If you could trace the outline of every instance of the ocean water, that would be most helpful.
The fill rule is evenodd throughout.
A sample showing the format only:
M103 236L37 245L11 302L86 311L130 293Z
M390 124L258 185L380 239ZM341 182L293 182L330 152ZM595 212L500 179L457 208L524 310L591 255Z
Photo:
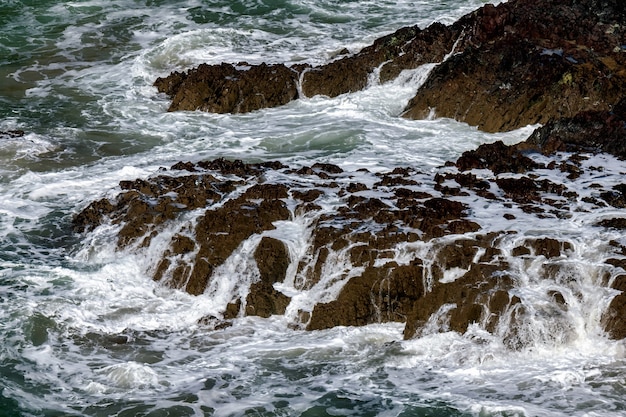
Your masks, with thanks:
M0 131L24 130L24 137L0 137L0 416L422 416L441 417L626 416L626 363L624 342L610 341L602 331L598 320L614 293L601 284L610 239L626 243L619 233L588 226L600 217L617 214L615 209L592 212L578 210L567 220L527 220L521 211L513 225L492 220L503 207L470 205L475 219L493 231L516 227L520 235L502 243L504 252L525 236L540 236L546 231L570 242L574 250L563 260L569 274L551 279L538 276L543 258L518 267L521 296L537 302L537 322L528 323L529 347L512 352L498 337L472 325L465 335L437 331L403 342L401 323L308 332L294 329L289 317L240 318L228 329L215 330L197 323L201 317L218 312L220 301L208 294L195 297L151 281L149 269L158 253L115 251L114 229L105 226L84 237L71 232L71 218L93 200L120 193L118 181L148 177L177 162L234 157L249 162L277 160L294 167L329 161L353 172L362 167L375 172L411 166L428 176L464 151L498 139L510 144L526 139L534 127L490 135L448 119L412 121L397 117L433 65L406 72L391 84L379 85L374 79L366 90L332 99L316 97L244 115L221 115L193 112L166 113L169 102L151 86L156 78L206 62L324 63L345 46L353 52L402 26L448 23L486 3L480 0L359 1L295 0L94 0L65 2L49 0L1 0L0 5ZM625 162L598 155L584 163L605 168L602 172L590 171L570 186L584 196L593 182L616 182L626 171ZM566 316L553 317L543 296L550 287L561 290L571 307ZM278 229L295 246L306 245L307 225L294 220ZM246 273L235 265L223 270L224 280L240 281ZM404 247L398 258L418 248Z

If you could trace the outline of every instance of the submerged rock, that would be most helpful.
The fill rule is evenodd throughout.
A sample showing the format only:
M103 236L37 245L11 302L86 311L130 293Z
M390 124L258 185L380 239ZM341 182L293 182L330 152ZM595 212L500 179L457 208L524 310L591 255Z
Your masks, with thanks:
M21 130L9 130L7 131L0 131L0 139L9 138L7 139L12 139L20 137L22 137L26 134L25 131Z

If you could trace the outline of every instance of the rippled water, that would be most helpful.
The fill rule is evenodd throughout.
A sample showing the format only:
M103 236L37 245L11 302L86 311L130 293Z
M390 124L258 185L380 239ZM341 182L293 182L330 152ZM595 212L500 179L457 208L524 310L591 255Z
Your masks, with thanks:
M232 328L216 331L198 324L198 319L214 312L215 300L168 289L152 281L147 272L157 254L116 252L111 230L105 227L84 238L70 232L70 218L92 200L119 193L118 181L150 176L173 163L225 157L253 161L277 159L292 166L331 161L347 170L366 168L374 172L410 165L426 173L482 143L502 140L511 144L527 138L532 127L496 136L450 120L409 121L397 117L430 67L405 73L393 83L332 99L316 97L245 115L219 115L191 112L167 113L168 101L151 86L155 78L205 62L325 62L345 46L355 52L378 37L407 25L425 26L434 21L450 22L485 3L478 0L436 1L332 1L100 0L67 2L4 0L0 5L0 131L23 129L26 136L0 140L0 416L248 416L618 416L626 414L626 364L623 344L607 340L598 329L597 314L610 293L597 288L596 267L608 241L622 236L598 233L583 212L567 222L533 224L523 229L533 236L549 228L573 242L572 274L589 294L572 320L577 338L541 344L520 352L509 351L498 338L472 326L466 335L438 333L402 342L402 325L394 324L305 332L291 329L285 317L238 319ZM474 216L485 223L498 207L473 207ZM608 167L618 175L626 170L618 160L590 161ZM528 297L541 286L529 267ZM602 178L581 179L580 188ZM292 225L295 241L305 232Z

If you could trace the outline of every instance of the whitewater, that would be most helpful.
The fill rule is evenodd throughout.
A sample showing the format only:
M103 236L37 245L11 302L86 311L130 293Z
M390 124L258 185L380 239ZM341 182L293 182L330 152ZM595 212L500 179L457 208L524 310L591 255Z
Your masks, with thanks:
M84 236L71 231L71 219L92 201L120 194L119 181L150 177L178 162L227 158L255 162L276 160L295 168L320 162L336 164L348 172L365 168L373 173L411 166L426 177L463 152L499 140L511 145L526 139L536 126L492 135L449 119L409 120L398 117L434 63L403 73L397 80L381 86L374 76L366 90L333 98L317 97L300 99L278 108L237 115L166 111L170 101L152 86L155 79L205 63L326 63L345 47L353 53L403 26L450 23L487 2L478 0L361 1L265 0L119 0L57 1L5 0L0 3L0 132L23 131L25 135L0 135L0 416L348 416L614 417L626 415L626 346L604 335L598 320L614 293L599 285L604 271L599 266L611 239L626 244L619 231L598 231L582 211L566 221L518 219L523 235L537 236L549 229L573 244L569 275L549 282L537 276L542 259L521 267L527 299L535 297L540 307L547 287L559 289L573 306L564 322L548 320L527 325L538 335L525 349L513 350L477 325L463 334L435 331L404 341L401 322L306 332L296 327L287 315L267 318L241 317L224 330L208 326L200 319L215 314L229 296L227 284L221 292L193 296L153 281L149 270L163 251L117 251L114 226L107 224ZM612 181L626 171L626 163L604 155L591 158L586 164L606 167L604 172L581 178L574 187L582 196L593 182ZM307 224L291 222L278 229L293 252L307 244ZM499 208L477 206L468 201L474 217L498 231L511 226L494 215ZM221 272L227 283L248 279L245 263L234 262ZM503 243L505 252L517 244L513 239ZM546 322L567 328L544 328ZM598 216L612 214L609 207Z

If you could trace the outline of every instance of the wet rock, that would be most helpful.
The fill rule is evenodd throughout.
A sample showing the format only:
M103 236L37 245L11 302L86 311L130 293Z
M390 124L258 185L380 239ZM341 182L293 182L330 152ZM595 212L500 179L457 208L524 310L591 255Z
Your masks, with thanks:
M539 165L523 153L516 147L505 145L501 140L494 143L480 145L476 150L466 151L457 159L456 164L457 168L461 171L467 171L473 169L488 169L497 174L505 172L518 173L522 173L539 168Z
M548 291L548 295L554 300L557 305L564 306L566 305L566 301L562 293L558 291L554 290Z
M598 223L599 226L618 229L626 229L626 218L612 218L608 219L605 219L599 222Z
M551 121L537 130L523 143L516 148L524 151L531 150L539 151L545 155L551 154L557 151L574 152L605 152L613 155L621 159L626 159L626 105L626 98L614 105L611 110L582 112L572 117Z
M324 193L320 190L314 189L311 190L303 191L298 190L292 191L292 194L295 198L304 202L310 202L314 201L320 197Z
M298 97L298 82L305 96L323 95L333 97L365 88L369 83L384 82L394 79L404 70L416 68L426 63L441 62L433 70L406 107L403 117L418 118L430 117L433 111L439 116L455 118L491 132L509 130L535 123L545 124L552 120L574 116L583 111L609 111L626 93L626 58L623 52L623 42L626 32L624 6L617 0L580 0L572 3L559 0L512 0L495 6L488 4L447 26L437 22L422 30L415 26L402 28L377 40L371 45L352 55L341 52L333 62L315 67L300 63L289 68L281 64L267 65L231 64L209 65L203 64L184 73L176 72L155 81L158 90L173 98L169 110L202 110L214 112L245 112L284 104Z
M104 217L111 214L116 209L108 199L103 199L91 203L84 209L74 217L72 222L74 230L81 233L86 231L90 231L104 222Z
M613 286L615 289L622 292L614 297L603 317L603 322L605 330L613 339L622 339L626 338L626 276L622 275L617 277Z
M232 320L224 320L218 317L214 316L206 316L198 319L198 325L211 330L221 330L232 326Z
M216 268L224 263L237 247L246 239L255 234L274 229L273 222L280 220L287 220L290 214L284 202L275 198L275 191L273 187L269 192L270 197L259 202L255 192L248 196L246 192L241 196L228 202L214 210L208 210L204 216L200 218L195 230L196 240L200 247L194 262L194 266L190 273L184 289L191 294L197 295L203 292L209 283Z
M376 68L385 62L397 57L404 52L404 48L408 42L416 36L420 31L418 27L407 27L398 30L394 33L376 40L373 45L365 48L356 54L345 57L325 65L306 69L303 73L302 80L302 90L305 96L311 97L317 95L322 95L330 97L335 97L342 94L361 90L367 86L369 78Z
M268 65L264 63L259 65L250 65L246 63L235 65L223 63L219 65L211 65L203 64L184 73L175 72L164 78L158 78L154 84L160 92L166 94L173 99L168 111L187 110L199 110L218 113L244 113L268 107L273 107L285 104L297 98L298 94L297 86L299 75L296 71L281 64Z
M11 139L25 136L25 131L21 130L10 130L6 131L0 131L0 139L6 139L4 138Z
M465 28L465 23L456 24L451 26L446 26L440 23L436 22L419 32L403 47L403 53L388 62L385 62L380 69L380 82L384 83L394 79L404 70L414 69L424 64L429 63L441 62L447 54L452 52L456 41L459 39Z
M327 163L294 169L275 162L252 164L221 159L194 163L182 161L150 178L121 181L118 196L94 202L73 218L76 231L88 232L105 223L117 225L119 250L162 250L161 256L148 271L161 284L196 294L210 295L220 285L232 286L231 297L213 317L208 317L205 326L216 329L243 315L268 316L285 313L293 300L277 289L323 294L316 303L297 309L290 325L311 330L391 321L406 322L405 338L436 331L465 332L472 323L500 336L510 348L519 349L528 344L528 314L542 314L526 300L516 296L516 268L541 256L546 259L539 271L542 280L559 280L568 264L560 262L574 247L556 236L520 237L508 260L508 250L501 250L501 242L516 231L499 231L471 217L473 204L501 206L510 226L514 228L521 210L536 216L565 217L570 211L565 199L576 198L567 187L544 178L550 169L562 176L560 163L553 161L544 166L533 162L532 153L543 152L542 160L554 159L557 148L524 143L510 147L498 142L467 153L431 176L409 168L374 174L363 171L356 174ZM294 253L289 253L281 231L272 231L293 221L298 228L306 228L307 238ZM619 293L603 318L607 332L620 338L623 313ZM553 315L556 328L568 307L564 292L542 293L551 302L546 314ZM606 269L624 267L618 252L626 253L619 242L614 242L616 256L606 261ZM446 185L453 185L468 197L441 196ZM561 158L584 169L584 154ZM619 181L611 190L618 202L626 189ZM598 223L602 227L617 227L622 219L614 218ZM604 188L599 184L593 192L602 195Z
M289 297L276 290L272 285L278 282L283 282L290 262L289 254L283 242L273 238L263 237L256 250L254 256L260 275L260 281L251 285L249 293L246 300L246 314L264 317L268 317L272 315L283 315L290 301Z
M617 1L580 0L572 4L557 0L542 1L532 0L516 0L495 6L486 6L460 20L474 20L474 25L467 32L459 52L435 68L407 106L404 117L419 119L429 117L434 109L437 116L455 118L490 132L505 131L536 123L544 124L554 119L574 116L583 110L607 111L623 97L626 90L625 58L617 46L622 44L626 30L621 23L625 19L623 6Z
M384 321L404 321L414 302L422 296L424 291L422 283L422 267L420 261L410 265L393 267L389 265L382 268L369 267L359 276L349 280L339 294L336 300L326 303L316 305L306 329L310 330L316 330L329 328L340 325L345 326L364 325Z
M413 309L407 317L407 322L404 332L405 339L409 339L421 332L428 331L432 332L453 330L463 333L471 323L478 323L489 318L488 305L498 310L493 311L494 316L503 312L510 303L510 299L505 300L508 296L508 291L513 285L511 279L495 273L506 269L501 266L479 263L471 265L470 270L461 277L451 282L433 284L433 289L414 303Z

